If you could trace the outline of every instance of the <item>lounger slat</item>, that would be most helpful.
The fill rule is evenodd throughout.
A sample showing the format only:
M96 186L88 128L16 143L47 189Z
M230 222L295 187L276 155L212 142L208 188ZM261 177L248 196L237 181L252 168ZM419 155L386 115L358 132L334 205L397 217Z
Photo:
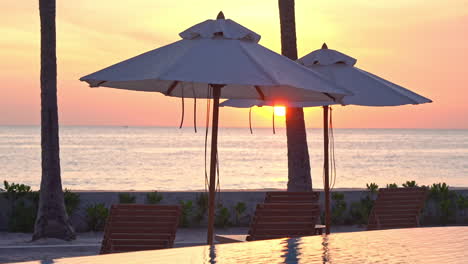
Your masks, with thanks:
M177 210L181 207L177 205L163 205L143 204L115 204L111 207L118 210L122 210L126 209L131 211L146 210L151 210L151 211L155 210L162 211L168 211Z
M274 193L276 194L270 194L268 192L265 198L265 203L273 203L271 202L277 203L281 203L286 202L284 203L297 202L315 203L319 201L319 197L318 193L306 194L298 194L294 195L288 194L280 194Z
M113 246L159 246L157 245L163 246L167 245L168 241L167 240L143 239L114 239L113 242Z
M169 222L173 221L174 217L174 216L163 215L159 216L149 216L147 215L143 216L133 215L135 216L122 215L118 215L113 217L113 220L117 222Z
M115 253L128 252L139 251L150 250L163 249L168 247L165 245L161 245L143 246L138 245L134 246L125 245L123 246L113 246L112 248L112 252Z
M263 221L272 223L279 222L289 222L291 221L291 217L294 217L293 221L302 222L310 222L317 219L315 215L306 216L299 214L301 215L295 216L283 216L285 215L276 216L260 215L255 218L258 222L263 222Z
M301 203L266 203L264 204L259 204L258 203L257 208L261 209L282 210L289 210L287 211L296 210L315 210L319 208L319 205L315 204Z
M263 217L273 218L278 217L286 217L285 215L287 215L287 217L309 218L315 218L317 217L317 213L319 213L319 210L317 210L305 212L295 210L291 211L283 210L285 211L276 211L262 210L258 210L258 216Z
M166 216L172 216L174 217L179 215L177 211L172 210L166 211L142 211L144 210L132 211L134 212L127 210L119 210L118 212L114 212L113 215L114 216L130 216L128 215L135 216L152 216L156 217L161 216L161 217Z
M156 233L161 234L161 233L165 234L172 233L172 229L176 228L176 226L152 226L154 227L148 226L135 226L129 225L127 226L111 227L110 226L109 231L113 233Z
M297 193L293 192L267 192L265 199L265 203L284 203L299 202L314 203L318 203L319 198L319 194L314 192L301 192Z
M134 228L138 230L139 229L149 229L154 230L158 229L170 228L174 226L174 222L152 222L150 221L146 222L134 221L122 222L118 221L120 222L113 222L113 224L112 228ZM154 223L157 223L157 226L154 225Z
M315 228L315 223L295 223L287 222L275 223L261 222L257 222L256 230L267 229L286 229L284 228L293 229L300 229L304 228L312 230Z
M149 234L147 233L114 233L110 235L111 240L112 239L167 239L165 240L170 239L174 237L174 235L169 233L164 234L164 233Z

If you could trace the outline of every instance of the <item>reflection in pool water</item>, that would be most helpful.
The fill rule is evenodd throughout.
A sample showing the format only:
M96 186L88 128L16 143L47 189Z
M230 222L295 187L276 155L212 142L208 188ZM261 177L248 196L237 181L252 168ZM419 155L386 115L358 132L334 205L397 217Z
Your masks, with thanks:
M299 246L301 242L300 241L301 238L288 238L290 239L283 240L282 244L283 244L285 248L284 248L283 252L284 254L280 257L284 257L284 263L297 263L300 258Z
M138 264L163 263L203 263L207 264L240 263L263 263L272 264L279 263L298 264L331 263L467 263L468 255L468 227L437 227L433 228L416 228L331 234L327 236L318 236L269 240L261 241L180 248L105 255L54 260L54 263L80 264L89 263L98 264L102 263L111 264L133 263ZM29 262L37 264L45 262Z

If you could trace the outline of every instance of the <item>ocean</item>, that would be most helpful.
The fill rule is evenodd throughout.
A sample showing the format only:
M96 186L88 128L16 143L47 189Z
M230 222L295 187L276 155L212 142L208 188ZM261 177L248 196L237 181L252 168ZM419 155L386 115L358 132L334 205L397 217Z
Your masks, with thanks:
M60 131L62 180L64 188L77 190L205 190L205 128L198 128L198 133L194 133L193 128L131 127L84 127L62 126ZM454 187L468 187L468 130L387 129L334 129L336 173L334 188L365 188L366 183L374 182L383 187L390 182L400 184L410 179L425 185L442 182ZM220 189L246 189L287 188L287 153L285 129L278 129L274 135L271 129L255 128L253 136L247 128L219 128L219 147ZM34 189L38 189L41 177L40 140L40 126L0 126L0 180L31 185ZM314 188L323 188L323 154L321 129L308 129L308 143Z

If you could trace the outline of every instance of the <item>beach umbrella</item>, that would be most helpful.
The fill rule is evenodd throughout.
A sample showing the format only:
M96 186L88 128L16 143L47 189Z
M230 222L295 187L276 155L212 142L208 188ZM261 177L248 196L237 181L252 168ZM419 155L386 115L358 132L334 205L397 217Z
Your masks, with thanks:
M219 108L219 98L227 98L269 100L314 101L327 101L331 100L341 102L344 96L352 93L327 80L320 75L258 44L261 36L229 19L225 19L221 11L216 20L208 20L193 26L179 34L182 39L166 46L147 52L81 78L92 87L106 87L149 92L160 92L168 96L195 98L213 98L213 105L209 189L208 244L212 244L213 240L215 189Z
M330 194L329 171L329 105L337 104L348 105L373 106L396 106L410 104L420 104L432 102L430 99L426 98L400 86L354 66L357 60L336 50L328 49L327 45L324 43L321 49L316 50L297 60L298 63L303 65L316 72L321 74L331 81L351 91L353 95L345 97L341 103L333 102L323 102L311 100L307 102L271 100L262 101L256 100L228 100L222 103L221 106L242 107L242 108L256 106L272 106L279 105L289 107L310 107L323 106L324 161L324 182L325 204L325 213L326 233L330 234L330 225L331 221L330 212Z

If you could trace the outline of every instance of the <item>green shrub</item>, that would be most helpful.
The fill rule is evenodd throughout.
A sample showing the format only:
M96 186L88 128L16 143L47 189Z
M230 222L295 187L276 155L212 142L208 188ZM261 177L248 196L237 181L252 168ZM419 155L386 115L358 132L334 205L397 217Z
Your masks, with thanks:
M197 195L196 200L196 211L194 217L195 222L199 223L198 224L205 218L208 208L208 194L206 193L201 193Z
M5 190L4 191L10 194L14 193L18 194L22 194L32 192L32 190L30 186L23 184L17 184L13 183L9 184L8 181L4 180L4 186Z
M220 204L219 203L217 211L215 215L215 226L218 227L224 228L231 225L230 221L229 220L231 215L228 209L229 208L224 207Z
M457 206L459 210L463 210L468 209L468 198L467 196L459 195L457 197Z
M373 206L374 202L370 196L371 195L369 195L362 198L361 198L360 202L354 202L351 204L350 211L350 216L351 220L349 222L353 223L354 224L367 224L368 222L368 218Z
M33 232L34 228L34 225L37 213L39 197L39 192L33 191L30 186L24 184L20 184L10 183L8 181L4 181L4 191L2 194L8 201L10 209L10 213L8 221L8 231L13 232Z
M359 202L353 202L350 207L349 218L346 222L354 224L368 224L368 218L374 204L374 197L378 190L378 185L374 183L366 184L368 192L365 196L361 198Z
M235 217L237 226L238 225L240 225L240 221L242 216L246 210L247 208L245 203L243 202L238 202L234 207Z
M379 188L377 184L375 183L369 183L371 184L366 184L367 190L370 191L371 194L373 194L377 193Z
M156 191L149 193L147 193L146 198L147 203L150 204L159 204L163 198L162 194L160 194Z
M91 231L101 231L104 229L105 223L109 213L109 211L103 203L99 203L87 207L86 210L86 217L88 225Z
M392 184L388 184L387 183L386 188L398 188L398 185L395 183L390 183Z
M453 191L449 190L449 186L445 183L438 183L434 184L430 187L430 191L429 198L435 202L437 207L438 215L440 215L440 224L445 225L454 220L453 218L455 215L457 204L456 202L457 198L457 194Z
M342 224L345 222L344 215L346 213L347 205L344 199L344 193L337 192L333 192L331 197L332 201L332 205L331 220L333 224Z
M191 200L185 201L181 200L179 202L182 207L182 211L179 226L182 227L189 227L190 225L190 220L192 215L193 207L193 203Z
M419 187L417 183L413 180L414 181L406 181L406 183L403 183L402 186L406 188L417 187Z
M11 213L9 220L8 227L8 232L15 232L30 233L34 231L34 226L37 213L37 204L32 204L28 201L24 199L19 199L15 204L14 208Z
M39 201L39 191L33 191L30 186L23 184L9 183L8 181L4 181L4 188L2 193L9 202L10 210L10 214L8 222L8 230L11 232L33 232ZM64 194L64 198L67 214L70 216L76 211L79 206L80 200L79 195L70 191L70 190L65 189Z
M135 196L130 194L131 193L119 193L119 203L122 204L134 204L136 202L136 198Z
M448 197L449 193L449 187L445 182L443 183L439 183L435 184L435 182L430 188L430 190L429 197L433 199L438 200Z
M68 216L71 217L74 213L79 207L80 201L80 195L76 193L74 193L67 189L65 189L64 194L64 199L66 210Z
M367 222L365 219L366 212L365 212L363 207L361 203L359 202L352 202L350 206L349 215L349 220L346 222L349 224L359 224L359 225L367 223Z

